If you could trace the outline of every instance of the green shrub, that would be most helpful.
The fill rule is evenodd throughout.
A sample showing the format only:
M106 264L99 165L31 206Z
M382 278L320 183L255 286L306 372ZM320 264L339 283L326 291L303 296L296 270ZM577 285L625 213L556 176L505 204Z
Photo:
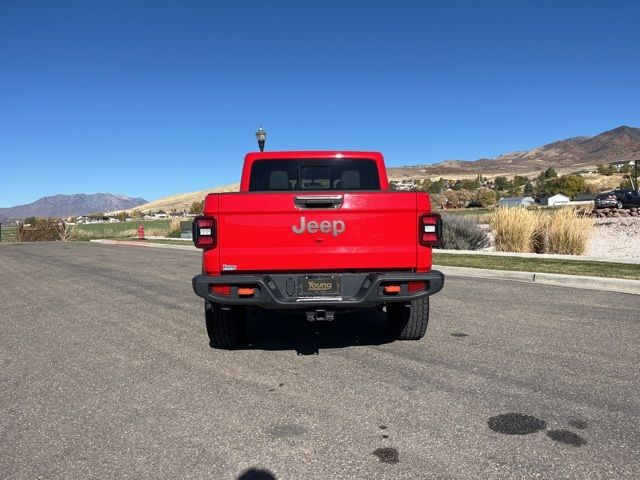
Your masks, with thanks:
M447 215L443 217L443 229L442 248L457 250L478 250L489 246L489 240L485 232L471 219L456 215Z

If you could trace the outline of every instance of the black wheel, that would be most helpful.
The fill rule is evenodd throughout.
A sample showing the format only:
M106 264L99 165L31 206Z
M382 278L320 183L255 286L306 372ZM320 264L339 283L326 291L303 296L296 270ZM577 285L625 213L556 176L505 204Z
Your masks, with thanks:
M243 341L246 327L246 309L239 307L232 307L229 309L224 309L219 305L205 301L205 321L211 347L216 348L232 348L239 345Z
M420 299L405 303L391 303L386 305L390 334L395 338L399 340L418 340L424 337L426 332L429 318L429 297L425 297Z
M623 207L623 203L620 201L617 202L617 207L618 209L622 209Z

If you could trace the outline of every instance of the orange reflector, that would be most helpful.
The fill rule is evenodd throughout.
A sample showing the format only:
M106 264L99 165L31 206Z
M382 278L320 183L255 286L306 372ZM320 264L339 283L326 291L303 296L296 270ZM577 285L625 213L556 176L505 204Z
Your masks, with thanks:
M213 285L211 289L214 293L221 295L230 295L231 293L231 287L228 285Z
M250 297L254 295L255 291L255 289L253 288L247 288L239 287L238 290L238 296L245 297L245 296Z
M400 293L401 289L402 288L398 285L386 285L388 286L384 286L384 293L387 294L395 294Z

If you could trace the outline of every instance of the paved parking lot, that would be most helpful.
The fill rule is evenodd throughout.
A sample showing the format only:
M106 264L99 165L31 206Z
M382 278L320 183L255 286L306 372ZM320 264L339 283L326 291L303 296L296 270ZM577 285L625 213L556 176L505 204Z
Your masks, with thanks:
M387 342L383 314L374 311L344 316L333 323L307 324L301 318L265 313L250 319L250 345L239 351L209 349L202 317L202 302L191 291L190 278L200 269L198 252L78 243L0 245L0 477L4 478L145 478L272 479L348 478L366 479L487 478L638 478L640 443L640 302L637 296L525 284L449 277L444 290L433 298L429 332L422 342Z

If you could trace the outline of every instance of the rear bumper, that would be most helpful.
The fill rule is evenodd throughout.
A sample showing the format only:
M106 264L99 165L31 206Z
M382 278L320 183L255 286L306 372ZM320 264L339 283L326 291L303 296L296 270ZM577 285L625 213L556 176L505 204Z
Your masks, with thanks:
M444 284L444 275L438 271L432 270L425 273L400 272L386 273L368 273L274 274L209 276L204 274L195 276L192 281L194 292L199 296L210 302L226 305L235 305L254 306L272 309L292 309L305 310L321 307L340 309L345 308L361 308L372 307L386 303L411 301L440 292ZM339 275L342 286L342 295L338 297L298 297L300 279L310 275L322 276ZM237 286L252 287L256 290L253 297L238 297ZM415 292L408 292L407 282L425 281L426 289ZM383 287L387 284L402 284L401 291L392 295L384 294ZM231 295L213 293L211 287L215 285L231 285Z

